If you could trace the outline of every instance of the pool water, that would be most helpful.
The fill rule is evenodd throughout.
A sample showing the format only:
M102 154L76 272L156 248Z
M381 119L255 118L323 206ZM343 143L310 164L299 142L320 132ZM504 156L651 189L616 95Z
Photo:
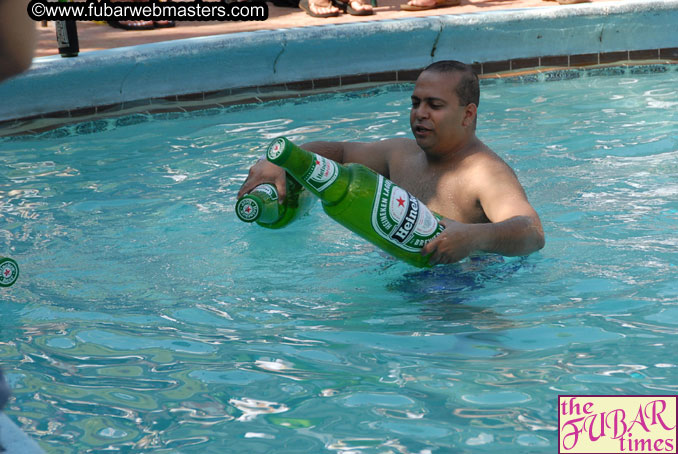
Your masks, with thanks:
M13 287L0 290L0 363L15 393L6 412L49 453L398 453L557 452L557 394L672 394L678 392L678 236L678 72L669 66L667 72L594 77L590 74L554 83L483 83L478 135L512 165L544 223L546 248L526 258L486 257L422 271L389 258L325 216L318 204L308 216L284 229L274 232L238 221L233 210L236 191L271 139L282 134L299 143L312 140L366 140L409 135L408 113L411 85L395 85L363 91L184 114L136 115L69 126L37 136L0 140L0 254L17 259L22 275Z

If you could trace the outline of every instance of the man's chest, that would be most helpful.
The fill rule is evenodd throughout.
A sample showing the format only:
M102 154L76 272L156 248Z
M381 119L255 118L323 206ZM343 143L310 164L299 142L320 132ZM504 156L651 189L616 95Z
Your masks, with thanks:
M390 179L399 186L411 193L425 204L431 210L447 218L466 223L485 222L485 216L479 203L469 185L465 175L452 171L448 171L441 175L436 172L426 171L417 165L400 165L391 169Z

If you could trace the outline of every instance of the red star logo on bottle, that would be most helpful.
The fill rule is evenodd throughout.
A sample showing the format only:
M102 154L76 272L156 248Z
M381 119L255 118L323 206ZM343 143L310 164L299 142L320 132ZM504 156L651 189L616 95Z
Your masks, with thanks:
M405 200L401 197L400 196L397 200L399 206L402 207L404 206Z

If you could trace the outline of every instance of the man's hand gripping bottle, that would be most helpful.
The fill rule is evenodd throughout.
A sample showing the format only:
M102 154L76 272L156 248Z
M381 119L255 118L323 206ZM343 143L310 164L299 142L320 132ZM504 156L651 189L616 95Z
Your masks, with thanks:
M311 209L317 198L292 178L287 177L287 193L284 203L279 203L278 193L274 185L270 184L259 185L247 194L237 200L235 208L236 215L244 222L254 222L263 227L273 229L282 228L305 214Z

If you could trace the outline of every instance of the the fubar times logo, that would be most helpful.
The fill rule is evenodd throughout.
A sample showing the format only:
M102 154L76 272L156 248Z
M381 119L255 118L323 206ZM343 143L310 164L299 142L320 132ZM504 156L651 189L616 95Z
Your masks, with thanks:
M651 396L622 396L558 395L559 454L581 454L678 453L678 440L676 424L678 417L678 396L659 395Z

